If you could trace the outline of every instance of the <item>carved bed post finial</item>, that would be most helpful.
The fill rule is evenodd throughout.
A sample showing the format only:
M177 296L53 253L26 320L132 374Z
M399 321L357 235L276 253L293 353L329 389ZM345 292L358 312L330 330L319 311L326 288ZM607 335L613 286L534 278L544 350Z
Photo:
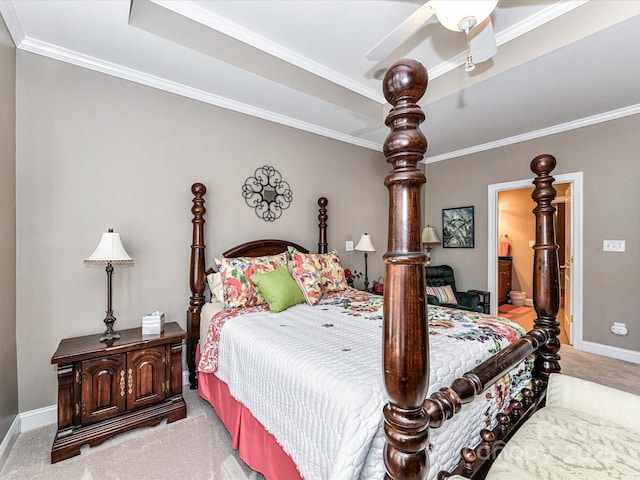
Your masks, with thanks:
M394 64L386 73L383 85L385 97L393 107L386 120L386 124L391 130L384 144L384 152L387 162L393 165L393 170L385 179L389 194L388 250L385 254L384 339L383 361L385 386L390 399L383 412L386 441L384 455L387 479L417 480L426 478L429 466L427 450L429 432L428 428L429 418L423 407L429 384L429 353L424 267L426 256L422 248L420 232L421 206L421 189L427 180L417 165L426 151L427 141L418 126L426 117L417 103L425 92L428 80L427 70L418 61L405 59Z
M532 198L537 204L533 211L536 218L536 236L537 242L534 247L534 268L533 275L534 307L537 314L537 318L534 323L534 327L541 328L549 332L549 338L539 350L536 357L534 374L547 380L550 374L561 370L559 362L560 342L558 338L560 331L556 317L559 310L560 298L558 256L558 246L556 242L554 226L554 216L556 209L552 202L555 198L556 191L552 184L554 179L550 174L556 165L556 160L552 155L544 154L534 158L531 163L531 169L537 176L534 180L535 188L532 194Z
M205 302L204 292L205 286L205 265L204 252L205 248L204 237L204 215L206 210L204 206L204 195L206 191L205 185L201 183L194 183L191 188L193 197L192 215L193 233L191 249L190 272L190 287L192 294L190 298L187 314L187 328L188 332L187 351L187 359L189 370L189 376L190 388L197 389L196 364L196 348L199 337L199 329L201 309Z
M318 217L319 223L319 232L318 253L327 253L328 246L327 241L327 221L328 217L327 212L327 207L328 201L326 197L321 197L318 199L319 211Z

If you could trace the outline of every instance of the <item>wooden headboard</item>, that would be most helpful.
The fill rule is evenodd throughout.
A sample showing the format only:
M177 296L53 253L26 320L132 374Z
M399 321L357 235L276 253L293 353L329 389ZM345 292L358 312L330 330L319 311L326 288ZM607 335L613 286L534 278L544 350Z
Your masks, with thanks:
M187 360L189 372L190 388L197 389L196 350L200 337L201 310L206 301L205 295L206 275L215 270L205 267L204 215L206 212L204 196L207 188L201 183L194 183L191 188L193 196L192 216L192 238L190 264L190 287L191 293L187 315ZM287 251L288 247L293 247L303 253L309 253L308 249L290 241L278 239L262 239L243 243L227 250L223 253L223 257L253 257L278 254ZM318 253L327 253L327 210L328 200L322 196L318 201Z
M228 258L235 257L255 257L278 254L287 251L288 247L293 247L303 253L310 253L307 249L295 243L284 240L272 239L265 239L247 242L231 248L223 253L223 256Z

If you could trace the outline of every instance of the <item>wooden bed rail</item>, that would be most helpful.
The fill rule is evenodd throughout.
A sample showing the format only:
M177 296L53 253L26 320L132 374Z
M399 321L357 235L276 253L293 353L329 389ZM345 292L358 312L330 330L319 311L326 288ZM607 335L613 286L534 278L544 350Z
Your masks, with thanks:
M444 387L430 396L424 403L424 407L430 419L429 424L430 428L438 428L460 411L462 404L470 403L489 386L490 386L533 353L548 340L549 336L546 330L535 328L524 336L461 377L456 379L450 387Z

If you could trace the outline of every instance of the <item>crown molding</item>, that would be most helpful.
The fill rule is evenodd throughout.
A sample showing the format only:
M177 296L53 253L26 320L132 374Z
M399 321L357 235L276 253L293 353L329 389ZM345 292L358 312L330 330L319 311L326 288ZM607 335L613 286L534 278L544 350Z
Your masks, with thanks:
M496 41L499 46L529 32L554 19L563 15L588 2L590 0L571 0L567 1L561 2L552 5L506 29L496 35Z
M9 32L16 47L20 46L26 35L22 24L12 1L0 1L0 16L3 18Z
M506 138L483 144L426 158L421 161L427 164L472 154L518 143L560 133L613 120L640 113L640 104L633 105L572 121Z
M204 91L120 65L27 37L18 45L19 49L44 56L109 75L206 103L223 108L304 131L358 146L378 151L382 151L382 146L377 143L359 138L334 130L316 125L294 118Z

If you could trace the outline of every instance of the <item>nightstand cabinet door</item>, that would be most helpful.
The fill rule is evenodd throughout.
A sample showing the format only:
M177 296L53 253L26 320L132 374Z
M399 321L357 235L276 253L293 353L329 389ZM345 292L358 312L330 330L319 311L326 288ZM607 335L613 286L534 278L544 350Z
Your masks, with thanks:
M75 414L80 417L78 424L87 424L94 423L119 414L126 410L127 398L125 394L125 384L126 380L125 373L127 361L127 354L121 354L82 361L79 365L81 369L80 375L81 391L81 397L75 402Z
M127 402L129 410L140 408L163 401L166 397L167 386L166 381L166 370L167 360L165 346L152 347L141 350L128 353L127 372Z
M186 333L176 322L168 322L160 335L144 336L140 327L120 331L120 338L110 342L100 342L98 334L64 339L60 343L51 361L58 366L58 430L54 439L51 452L52 463L80 454L80 447L87 444L93 447L118 434L138 427L158 425L164 418L169 423L186 417L186 405L182 396L182 342L186 337Z

